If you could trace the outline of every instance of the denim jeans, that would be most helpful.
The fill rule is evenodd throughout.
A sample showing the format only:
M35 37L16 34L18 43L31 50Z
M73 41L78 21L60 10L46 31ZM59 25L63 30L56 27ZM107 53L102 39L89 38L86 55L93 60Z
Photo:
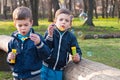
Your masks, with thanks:
M50 69L43 65L41 71L41 79L44 80L64 80L62 79L63 77L63 71L58 71Z

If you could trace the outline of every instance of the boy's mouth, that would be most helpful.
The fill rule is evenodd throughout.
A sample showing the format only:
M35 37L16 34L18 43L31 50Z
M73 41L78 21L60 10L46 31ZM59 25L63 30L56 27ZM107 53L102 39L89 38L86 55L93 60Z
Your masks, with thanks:
M61 27L64 28L66 27L62 25Z
M22 35L26 35L26 32L22 32Z
M65 29L65 26L60 26L59 30L62 31L66 30Z

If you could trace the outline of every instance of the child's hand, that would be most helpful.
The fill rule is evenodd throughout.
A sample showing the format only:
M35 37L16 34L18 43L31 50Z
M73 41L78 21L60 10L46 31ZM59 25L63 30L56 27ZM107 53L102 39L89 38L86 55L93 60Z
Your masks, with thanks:
M40 43L40 39L38 35L36 34L31 33L30 35L30 39L35 42L33 43L36 45Z
M17 55L11 52L8 54L7 60L9 61L15 59L16 56Z
M53 37L53 33L55 26L55 24L50 24L48 28L48 36Z
M78 53L76 53L76 54L72 56L73 63L74 62L76 63L80 62L80 57Z

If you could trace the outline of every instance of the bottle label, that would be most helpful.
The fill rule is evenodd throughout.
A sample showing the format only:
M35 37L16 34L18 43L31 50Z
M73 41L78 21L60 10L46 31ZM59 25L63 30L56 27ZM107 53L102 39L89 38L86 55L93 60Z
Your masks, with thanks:
M10 62L10 63L14 64L15 63L15 59L11 59ZM12 49L12 53L15 54L16 54L16 49Z
M71 46L72 52L72 54L75 55L76 53L76 47L74 45L72 48Z

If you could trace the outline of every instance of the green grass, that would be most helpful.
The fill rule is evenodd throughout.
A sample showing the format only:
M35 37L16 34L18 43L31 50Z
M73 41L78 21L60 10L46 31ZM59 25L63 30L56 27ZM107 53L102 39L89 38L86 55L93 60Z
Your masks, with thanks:
M119 53L120 49L120 39L114 38L116 39L94 39L82 40L78 38L78 41L83 53L83 57L91 60L103 63L110 66L115 67L120 69L120 51Z
M120 38L108 39L85 39L87 40L82 39L82 37L79 33L83 32L82 33L82 35L89 34L111 34L115 33L120 34L120 26L119 28L120 23L119 23L117 18L112 19L114 18L103 19L101 18L97 19L93 19L93 24L94 22L95 26L93 29L89 28L89 26L83 26L84 21L82 21L78 18L76 18L73 20L73 24L72 28L73 27L75 31L75 35L77 36L78 42L81 48L83 55L83 57L91 60L103 63L107 65L115 67L120 69ZM14 30L16 30L13 26L13 22L11 21L0 21L0 34L10 35ZM46 19L41 19L43 20L39 20L39 26L34 26L35 31L43 35L44 35L44 33L47 28L47 26L51 23L46 21L48 20ZM11 77L11 73L7 73L7 76L5 72L0 72L0 80L3 80L3 77L5 80L9 80L10 79L7 79Z
M105 19L101 18L97 19L93 19L93 22L95 26L95 28L92 28L91 30L91 28L87 26L85 26L81 25L85 22L83 20L82 22L79 18L75 18L73 22L73 28L77 31L81 31L85 34L102 34L115 33L120 33L120 26L119 28L120 22L119 23L117 18L113 18L111 19L112 18Z
M0 71L0 80L13 80L11 76L13 76L11 74L13 73L9 72L6 72Z

